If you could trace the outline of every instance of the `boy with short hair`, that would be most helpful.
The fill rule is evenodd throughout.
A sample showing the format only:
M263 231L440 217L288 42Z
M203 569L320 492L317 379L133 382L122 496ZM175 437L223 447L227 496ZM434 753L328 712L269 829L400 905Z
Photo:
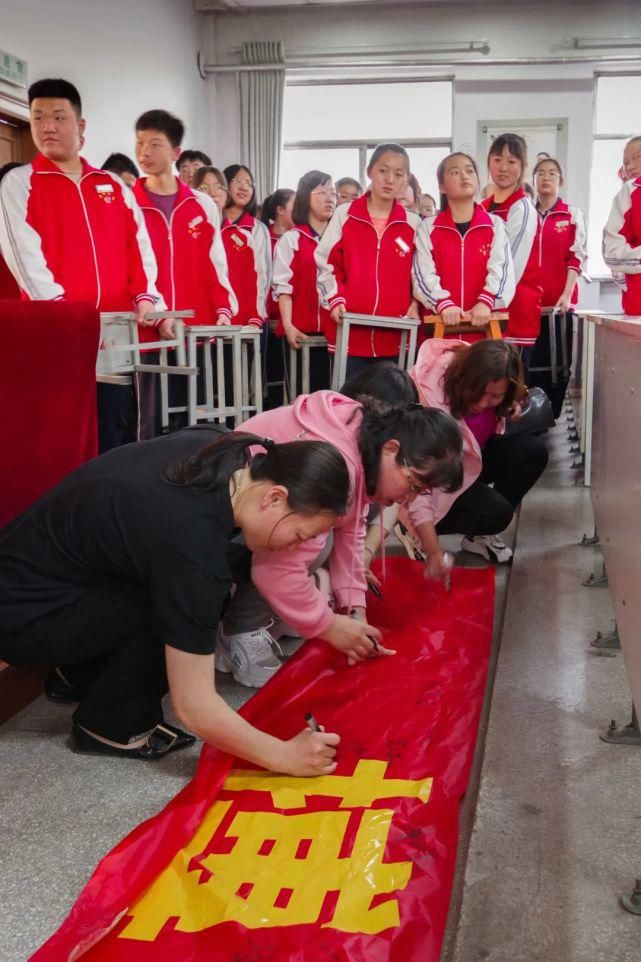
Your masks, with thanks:
M359 181L350 177L343 177L336 181L335 186L337 197L337 206L351 202L361 196L363 191Z
M204 166L212 166L212 159L205 153L198 150L184 150L179 156L176 162L179 176L182 182L191 188L195 171Z
M29 89L31 134L39 152L32 162L10 171L0 186L0 249L20 288L24 299L84 301L93 304L100 311L124 312L136 310L140 324L150 324L145 319L150 310L164 306L155 285L157 268L143 217L131 193L116 176L92 167L81 156L86 122L82 117L81 97L74 85L63 79L54 78L37 81ZM98 393L99 446L102 451L134 439L136 430L132 389L100 383Z
M144 216L158 264L158 286L170 310L194 310L194 317L189 323L193 325L230 324L232 315L237 312L237 301L229 283L227 261L220 231L220 215L217 206L208 195L192 190L174 175L174 164L179 156L185 125L167 111L157 109L145 112L136 121L136 159L144 175L134 185L134 194ZM172 320L165 320L158 325L161 337L172 338L174 333ZM146 417L142 436L152 436L157 430L153 417ZM148 395L149 385L143 379L145 399L141 407L153 408L153 402ZM152 340L142 329L141 341Z

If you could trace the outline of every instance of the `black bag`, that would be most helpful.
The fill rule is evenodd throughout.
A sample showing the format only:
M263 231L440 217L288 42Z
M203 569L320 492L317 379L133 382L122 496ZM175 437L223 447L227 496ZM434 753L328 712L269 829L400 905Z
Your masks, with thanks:
M518 420L506 422L506 436L513 436L518 434L541 433L556 424L550 400L544 390L538 386L529 389L528 396L522 406L522 415Z

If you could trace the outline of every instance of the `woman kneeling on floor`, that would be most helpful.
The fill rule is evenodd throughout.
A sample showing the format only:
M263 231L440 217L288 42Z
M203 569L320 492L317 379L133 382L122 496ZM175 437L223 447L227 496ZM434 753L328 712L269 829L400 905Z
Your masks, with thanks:
M304 730L286 742L256 729L227 706L214 687L214 653L217 627L233 581L227 557L231 539L240 530L251 551L284 551L329 531L348 510L351 480L344 458L333 445L316 440L280 444L250 433L221 434L219 428L203 427L116 449L83 465L0 533L0 657L12 664L56 666L47 679L46 692L57 701L77 701L70 746L79 752L152 760L194 741L194 737L163 722L161 699L169 689L178 719L210 745L268 769L305 777L333 771L338 735ZM248 459L249 446L258 446L261 452Z
M416 537L412 538L403 526L395 530L414 556L425 558L427 574L442 580L448 571L438 540L438 534L463 534L462 549L481 555L488 561L501 563L511 560L512 551L498 535L507 528L518 505L543 472L548 460L547 448L539 438L525 434L505 435L506 421L520 418L522 400L527 396L518 349L507 341L486 339L472 345L440 339L430 339L421 346L415 367L410 371L423 405L447 411L457 420L462 432L464 478L461 491L451 494L436 489L416 499L407 509L407 517Z

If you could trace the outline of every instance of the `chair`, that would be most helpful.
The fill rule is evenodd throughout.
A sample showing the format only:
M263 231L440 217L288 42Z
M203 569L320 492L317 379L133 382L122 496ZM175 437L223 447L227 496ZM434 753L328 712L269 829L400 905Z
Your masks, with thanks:
M440 339L448 335L479 334L483 333L487 339L501 339L507 324L508 316L507 312L496 312L491 315L486 326L477 326L467 323L456 325L445 325L439 314L424 318L424 324L434 328L433 336Z
M348 313L344 313L341 325L337 324L337 334L332 382L332 390L337 391L344 382L347 364L349 337L351 325L397 331L401 334L401 339L398 360L400 368L408 370L414 363L416 354L417 334L421 322L417 319L406 317L402 318Z
M289 347L289 368L288 389L289 403L293 402L300 394L310 394L310 350L322 348L327 352L327 339L321 335L308 335L306 339L300 342L300 346L297 351ZM301 364L301 391L298 393L298 356L300 356Z
M187 410L189 424L195 424L201 421L217 421L222 424L229 418L233 418L236 427L253 414L262 412L262 375L260 342L261 330L253 326L235 326L214 325L210 326L186 326L184 330L188 365L197 370L197 352L199 345L203 347L203 371L206 403L199 405L197 399L197 375L191 376L188 385L188 408L177 408L171 410L182 411ZM225 363L224 346L231 347L231 362L233 403L229 406L226 401ZM208 349L210 342L214 344L216 359L216 393L214 387L212 352ZM251 371L249 353L252 348Z

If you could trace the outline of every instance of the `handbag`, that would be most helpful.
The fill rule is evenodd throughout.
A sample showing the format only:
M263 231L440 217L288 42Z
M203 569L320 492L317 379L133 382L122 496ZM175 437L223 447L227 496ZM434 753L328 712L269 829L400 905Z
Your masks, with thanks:
M529 391L526 401L522 407L522 413L519 419L512 421L507 420L505 435L510 436L521 434L540 433L554 426L556 422L549 397L541 387L532 387Z

